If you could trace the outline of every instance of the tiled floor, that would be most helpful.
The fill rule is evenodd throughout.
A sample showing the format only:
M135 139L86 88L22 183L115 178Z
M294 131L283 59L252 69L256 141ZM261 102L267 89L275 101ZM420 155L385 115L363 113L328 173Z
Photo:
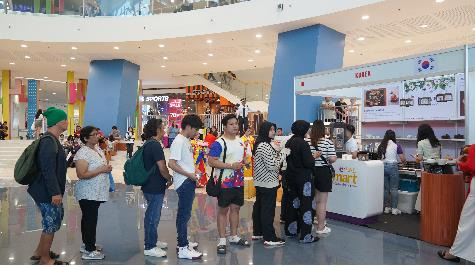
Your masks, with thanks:
M177 204L177 196L174 190L167 191L159 227L159 239L169 243L168 257L161 259L143 256L143 232L144 200L139 189L118 183L116 192L112 193L110 201L102 205L99 211L100 215L98 226L97 242L103 245L106 256L105 260L93 262L81 261L79 249L81 243L80 226L81 211L73 196L74 181L68 184L64 199L66 213L61 230L57 233L53 246L54 251L62 254L61 258L76 264L240 264L244 265L253 264L448 264L437 257L436 252L440 248L420 241L362 227L334 221L328 221L332 231L331 235L313 244L299 244L295 239L288 239L286 246L277 248L265 248L261 242L253 243L250 248L231 247L227 255L219 257L216 252L217 233L216 228L216 200L203 194L197 194L193 208L192 218L188 228L191 239L200 243L199 250L205 253L203 259L198 261L178 260L175 253L176 239L175 219ZM26 192L26 187L0 187L0 264L31 264L29 257L36 245L41 232L40 215L33 202ZM242 209L240 229L242 234L249 237L252 233L252 202L246 202ZM281 225L276 220L275 226L281 234Z

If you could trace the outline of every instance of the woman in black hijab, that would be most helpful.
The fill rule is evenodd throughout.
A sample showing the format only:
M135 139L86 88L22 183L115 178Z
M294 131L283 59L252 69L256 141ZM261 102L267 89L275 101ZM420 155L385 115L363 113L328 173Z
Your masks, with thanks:
M303 139L310 128L310 123L303 120L298 120L293 123L291 128L293 135L286 144L285 147L290 150L287 160L287 168L285 172L285 177L287 185L286 191L289 200L285 203L287 212L285 223L285 234L290 237L295 236L300 232L300 242L305 243L312 243L318 241L318 237L312 235L312 229L313 217L315 213L312 204L315 193L313 176L314 160L309 144Z

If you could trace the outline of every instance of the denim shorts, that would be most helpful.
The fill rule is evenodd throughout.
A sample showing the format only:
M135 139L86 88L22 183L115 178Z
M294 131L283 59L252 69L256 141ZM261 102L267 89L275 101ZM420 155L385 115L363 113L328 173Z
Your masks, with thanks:
M39 203L37 205L40 210L42 217L42 223L43 233L48 234L53 234L59 230L64 216L64 211L63 204L58 205L54 205L50 203Z

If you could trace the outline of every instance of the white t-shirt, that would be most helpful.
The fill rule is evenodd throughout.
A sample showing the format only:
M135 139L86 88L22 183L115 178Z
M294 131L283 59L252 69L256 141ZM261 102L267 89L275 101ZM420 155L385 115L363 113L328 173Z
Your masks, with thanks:
M181 134L178 134L174 140L170 148L170 159L176 160L178 165L185 171L191 173L195 173L195 168L193 154L193 149L191 145L190 140ZM175 190L179 188L182 184L188 177L185 176L174 171L173 177L173 181Z
M353 138L355 137L351 137L345 144L345 149L347 153L351 153L356 152L358 151L358 147L356 139Z

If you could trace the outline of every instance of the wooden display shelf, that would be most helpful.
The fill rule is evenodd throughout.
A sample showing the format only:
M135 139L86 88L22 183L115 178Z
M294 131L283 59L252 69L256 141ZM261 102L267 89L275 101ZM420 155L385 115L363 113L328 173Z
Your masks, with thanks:
M421 195L421 240L432 244L449 247L451 246L455 238L457 231L460 216L465 199L465 190L463 176L460 174L437 174L422 172Z

